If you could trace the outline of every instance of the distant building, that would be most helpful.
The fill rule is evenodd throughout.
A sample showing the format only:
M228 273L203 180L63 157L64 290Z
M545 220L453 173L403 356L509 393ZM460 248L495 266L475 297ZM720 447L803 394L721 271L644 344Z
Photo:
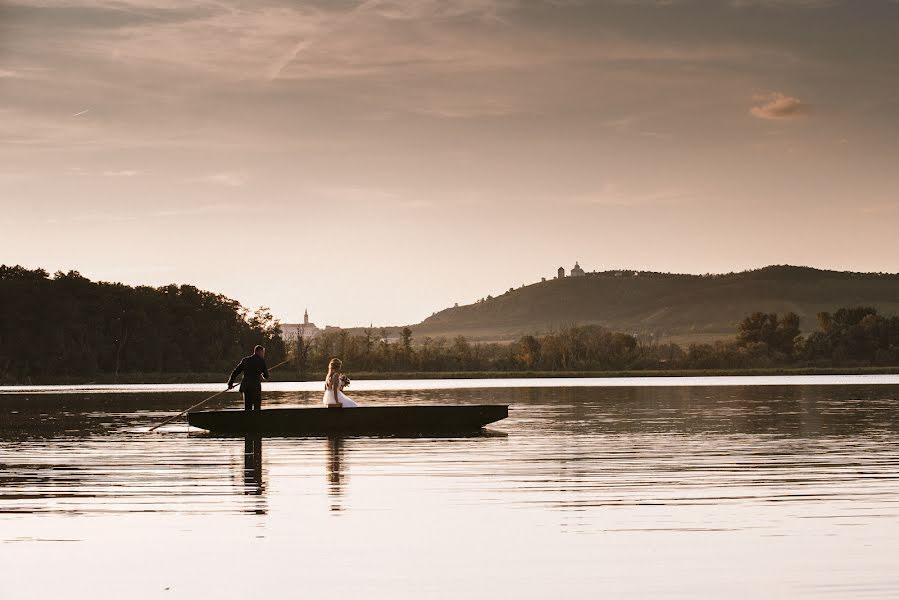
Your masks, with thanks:
M310 339L316 336L321 331L315 324L309 321L308 308L304 313L303 323L299 324L281 324L282 333L282 337L285 341L297 339L301 335L306 339Z
M569 277L583 277L587 274L580 266L577 260L574 266L570 272ZM557 271L557 279L561 279L566 277L566 275L564 267L559 267Z

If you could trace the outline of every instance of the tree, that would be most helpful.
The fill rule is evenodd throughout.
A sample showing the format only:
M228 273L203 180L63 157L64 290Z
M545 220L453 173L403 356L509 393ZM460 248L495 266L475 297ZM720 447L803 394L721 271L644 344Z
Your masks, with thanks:
M453 339L453 347L452 345L453 355L458 369L465 370L468 368L471 357L471 347L465 337L460 335Z
M763 343L770 352L780 353L788 357L793 355L800 337L800 319L794 312L787 313L780 319L776 313L769 313L755 312L743 319L738 326L737 344L743 348Z
M293 360L297 370L298 380L303 381L306 379L310 355L314 346L314 340L307 332L304 324L298 330L296 338L292 340L292 346L290 350L291 359Z
M531 334L521 337L517 345L518 349L514 356L516 360L529 370L534 369L539 362L541 345L538 339Z
M405 326L400 333L400 349L402 365L405 368L409 368L412 362L413 354L412 342L413 338L411 329Z

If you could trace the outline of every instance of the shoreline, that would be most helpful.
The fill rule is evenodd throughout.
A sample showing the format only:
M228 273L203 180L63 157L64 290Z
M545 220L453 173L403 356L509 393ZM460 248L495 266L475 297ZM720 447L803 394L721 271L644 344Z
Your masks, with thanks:
M364 372L350 373L352 379L365 380L455 379L599 378L705 377L724 376L850 375L886 375L899 374L899 366L886 367L814 367L739 369L694 369L598 371L512 371L428 372ZM0 381L0 385L9 386L58 385L163 384L194 383L225 383L228 374L214 373L128 373L116 377L112 374L93 377L62 377L38 378L28 381ZM271 382L318 381L325 379L325 372L311 374L301 379L293 372L272 373Z

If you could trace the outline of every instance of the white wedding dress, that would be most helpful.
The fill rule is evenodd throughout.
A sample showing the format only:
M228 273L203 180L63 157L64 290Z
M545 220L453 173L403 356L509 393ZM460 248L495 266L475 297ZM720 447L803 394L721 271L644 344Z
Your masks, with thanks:
M326 382L326 387L323 399L323 404L326 406L333 406L339 404L344 408L356 408L358 405L344 394L341 389L336 391L336 395L329 382Z

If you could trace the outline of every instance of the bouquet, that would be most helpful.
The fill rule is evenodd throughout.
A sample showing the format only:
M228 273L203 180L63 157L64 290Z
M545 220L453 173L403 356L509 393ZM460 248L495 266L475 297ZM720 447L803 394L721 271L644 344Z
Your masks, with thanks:
M341 389L349 386L351 382L350 378L347 375L343 374L339 378Z

